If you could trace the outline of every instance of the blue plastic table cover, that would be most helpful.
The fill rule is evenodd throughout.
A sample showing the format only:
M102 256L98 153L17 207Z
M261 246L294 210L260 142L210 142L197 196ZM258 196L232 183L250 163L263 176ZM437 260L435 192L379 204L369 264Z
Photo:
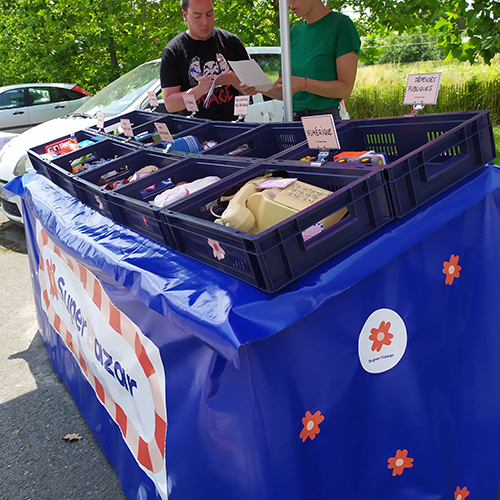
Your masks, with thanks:
M22 176L7 184L6 193L22 198L27 240L39 326L54 368L69 389L95 437L115 469L128 499L212 500L321 499L429 500L463 498L497 499L500 464L500 320L499 295L500 273L500 170L489 166L405 218L393 223L276 294L268 294L162 246L101 216L38 174Z

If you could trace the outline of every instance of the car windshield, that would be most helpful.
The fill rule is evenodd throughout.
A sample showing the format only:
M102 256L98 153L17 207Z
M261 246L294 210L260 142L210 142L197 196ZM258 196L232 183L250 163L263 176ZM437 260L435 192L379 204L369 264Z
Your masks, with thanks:
M74 113L76 115L80 114L94 116L101 112L107 115L117 115L124 111L159 80L160 60L147 63L138 67L122 76L107 86L77 109Z

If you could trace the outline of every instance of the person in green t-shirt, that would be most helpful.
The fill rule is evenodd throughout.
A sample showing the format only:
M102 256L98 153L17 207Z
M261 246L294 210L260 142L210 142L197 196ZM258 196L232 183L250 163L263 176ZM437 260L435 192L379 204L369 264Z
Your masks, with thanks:
M291 67L294 120L299 120L303 116L326 114L332 114L335 119L340 119L339 106L342 100L349 97L354 86L361 43L355 25L348 16L329 10L321 0L289 0L290 8L295 15L304 19L304 21L292 27L290 33ZM281 77L274 84L272 89L264 94L270 98L283 100ZM241 85L240 89L244 94L253 95L257 93L254 87Z

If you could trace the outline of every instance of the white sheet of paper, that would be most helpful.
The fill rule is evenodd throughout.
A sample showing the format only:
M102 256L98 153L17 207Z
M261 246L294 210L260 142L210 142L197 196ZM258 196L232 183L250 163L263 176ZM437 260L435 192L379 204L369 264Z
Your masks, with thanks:
M266 92L272 88L273 84L265 73L255 60L251 59L250 60L234 61L228 61L234 72L237 75L241 82L248 86L255 87L258 92Z

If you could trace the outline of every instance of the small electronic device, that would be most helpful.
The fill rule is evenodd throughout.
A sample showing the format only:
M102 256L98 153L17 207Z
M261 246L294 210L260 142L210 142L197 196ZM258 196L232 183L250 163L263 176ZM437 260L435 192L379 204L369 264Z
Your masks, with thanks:
M334 156L334 161L340 163L352 162L357 163L362 163L374 165L384 165L388 164L388 159L386 153L377 153L374 151L345 151Z
M252 180L243 185L235 195L231 198L227 207L221 216L218 222L226 226L256 234L269 228L305 209L310 207L331 195L331 191L294 179L261 177ZM323 228L326 229L341 220L348 212L347 208L343 208L322 220Z

